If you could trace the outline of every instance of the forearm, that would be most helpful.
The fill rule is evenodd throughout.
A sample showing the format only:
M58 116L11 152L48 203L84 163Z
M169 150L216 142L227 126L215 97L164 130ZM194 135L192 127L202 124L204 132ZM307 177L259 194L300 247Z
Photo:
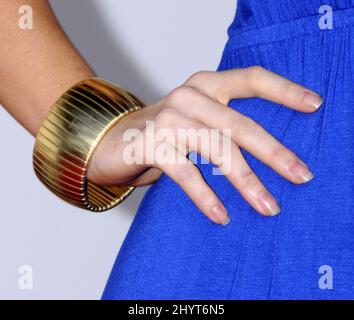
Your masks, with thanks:
M21 30L18 25L19 15L18 11L23 2L19 0L0 0L0 19L1 23L0 38L0 102L16 120L32 134L36 134L42 122L52 105L63 92L78 81L93 76L93 72L68 39L60 27L46 0L27 0L26 4L32 6L34 17L33 30Z

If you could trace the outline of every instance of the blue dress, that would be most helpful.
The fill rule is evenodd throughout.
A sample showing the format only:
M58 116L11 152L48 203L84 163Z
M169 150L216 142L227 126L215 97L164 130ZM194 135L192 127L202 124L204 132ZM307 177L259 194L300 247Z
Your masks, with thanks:
M117 258L103 295L103 299L354 299L354 65L354 0L325 0L329 6L320 11L322 0L239 0L237 14L228 31L229 37L218 70L260 65L299 83L319 93L326 102L315 114L304 114L261 99L231 100L230 106L258 122L285 145L297 153L309 165L316 177L306 185L294 185L244 151L247 161L282 206L282 212L276 217L263 217L253 210L224 176L212 175L212 164L198 164L205 178L224 203L230 215L231 223L225 227L210 222L195 206L178 185L165 175L148 190ZM327 9L333 9L333 28L331 29L331 12Z

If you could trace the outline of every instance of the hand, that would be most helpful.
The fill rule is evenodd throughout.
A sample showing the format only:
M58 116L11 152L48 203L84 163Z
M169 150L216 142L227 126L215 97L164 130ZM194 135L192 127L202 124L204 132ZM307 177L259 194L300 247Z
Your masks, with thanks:
M212 189L208 186L198 169L186 156L191 151L195 151L216 164L250 205L262 215L273 216L280 212L279 205L245 161L240 149L243 148L288 180L296 184L306 183L314 177L311 171L295 154L284 146L254 121L226 106L231 99L241 98L260 97L281 104L298 111L309 113L315 112L323 103L320 96L302 86L257 66L248 68L216 72L201 71L193 75L181 86L175 89L161 100L129 115L112 128L103 140L95 153L88 172L88 178L95 183L110 185L132 185L139 186L153 183L164 172L184 190L200 210L216 223L225 224L229 222L227 211ZM166 163L156 160L152 164L142 150L140 154L141 163L127 163L124 159L124 149L130 144L122 138L127 129L134 128L140 130L144 149L153 152L162 145L160 140L153 145L146 145L147 121L153 121L155 131L162 129L171 129L178 137L177 130L183 129L209 130L216 129L231 129L231 140L229 154L232 166L226 173L223 163L219 163L214 149L203 146L190 140L178 141L177 147L165 142L168 150L175 154L177 158L182 156L187 160L183 163Z

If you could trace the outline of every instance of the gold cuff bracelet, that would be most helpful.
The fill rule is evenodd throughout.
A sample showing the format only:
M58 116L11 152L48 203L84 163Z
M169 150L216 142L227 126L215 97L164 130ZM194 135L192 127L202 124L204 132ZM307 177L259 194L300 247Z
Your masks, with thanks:
M92 78L81 82L73 86L60 97L46 117L37 135L33 156L34 169L38 177L48 189L65 201L81 208L96 212L107 210L122 202L135 188L131 186L104 186L95 184L87 180L87 171L94 152L106 133L119 121L128 114L143 107L144 103L135 96L109 81L97 78Z

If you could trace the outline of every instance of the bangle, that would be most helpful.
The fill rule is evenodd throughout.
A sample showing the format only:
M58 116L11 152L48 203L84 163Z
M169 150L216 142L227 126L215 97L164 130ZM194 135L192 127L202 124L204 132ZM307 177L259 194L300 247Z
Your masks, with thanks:
M87 180L87 172L92 156L105 135L114 125L127 115L143 107L144 103L132 94L111 82L97 78L92 78L80 82L69 89L58 99L46 117L37 135L33 155L33 165L36 174L48 189L65 201L81 208L96 212L105 211L120 203L134 190L134 186L104 186L93 183Z

